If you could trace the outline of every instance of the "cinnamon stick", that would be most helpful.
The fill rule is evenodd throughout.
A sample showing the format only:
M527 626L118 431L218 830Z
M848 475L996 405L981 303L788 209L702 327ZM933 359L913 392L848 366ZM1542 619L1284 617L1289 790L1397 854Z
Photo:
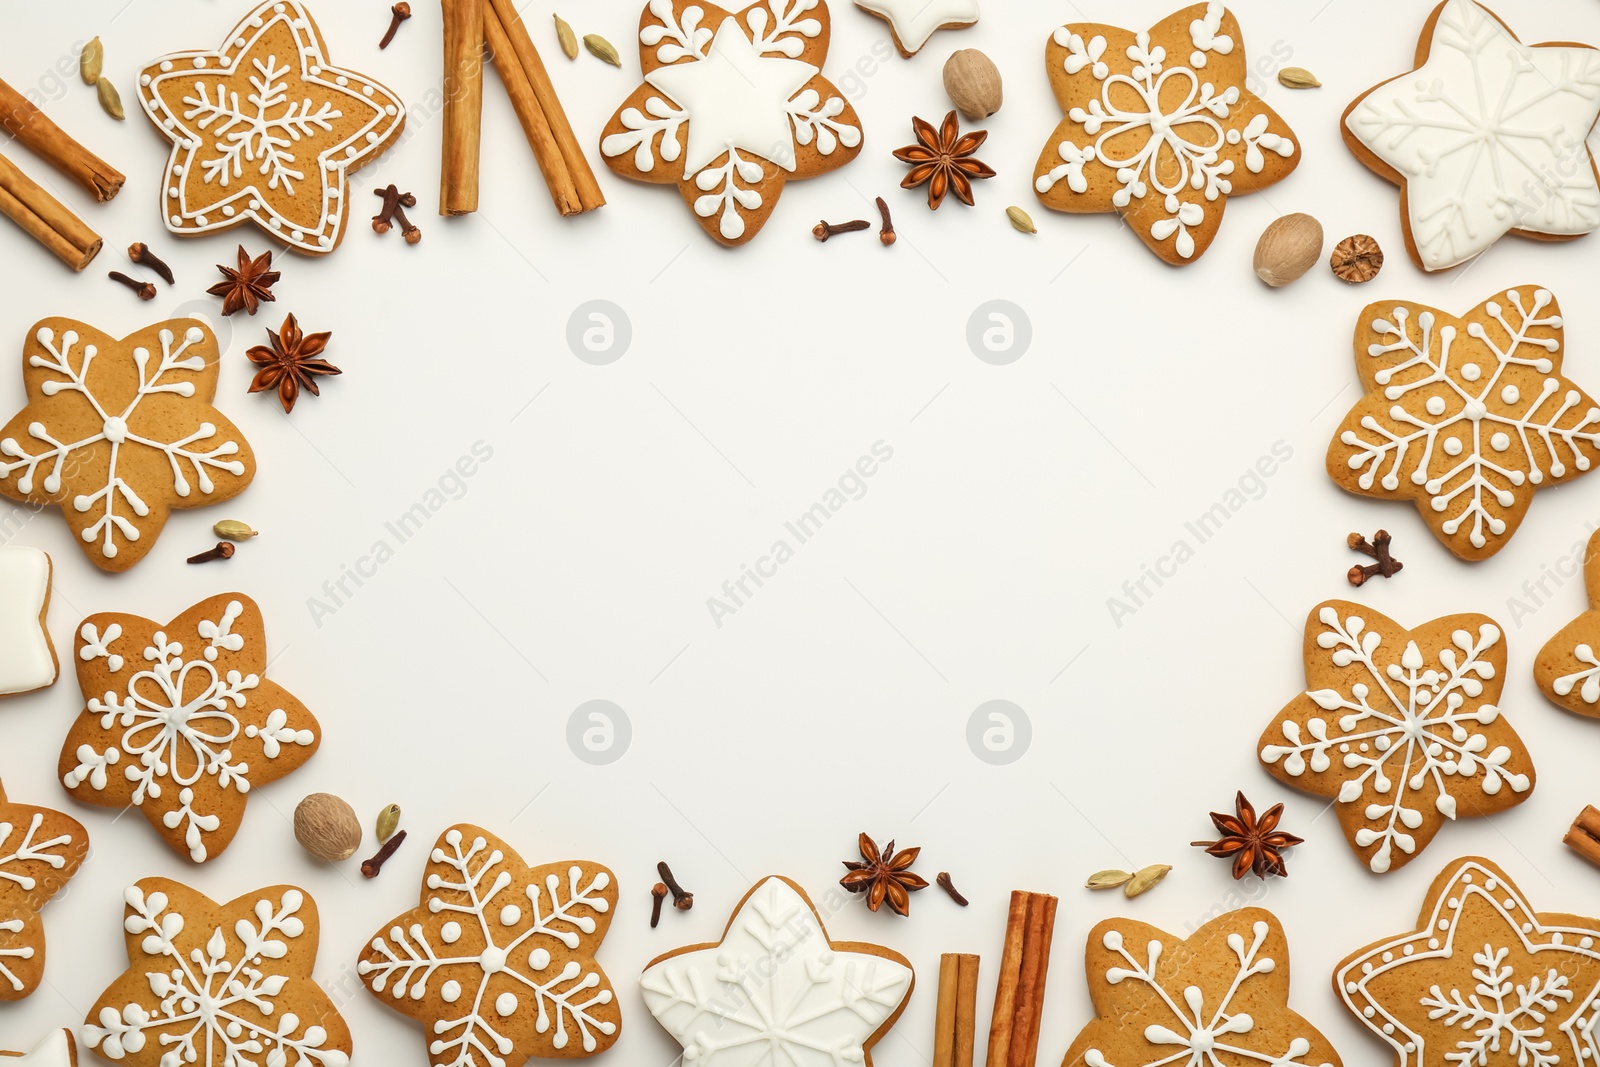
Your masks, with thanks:
M68 135L20 93L0 79L0 125L18 141L84 188L101 203L111 200L123 186L125 179L123 175Z
M1001 953L1000 968L988 1043L987 1064L993 1067L1005 1067L1009 1061L1015 1015L1016 1001L1021 974L1024 935L1030 894L1023 891L1012 891L1010 898L1005 939Z
M441 178L439 209L441 215L459 215L475 212L478 205L484 35L484 9L482 0L442 0L444 28L444 91Z
M102 239L66 207L0 154L0 211L75 270L82 271L101 249Z
M1565 844L1591 863L1600 866L1600 811L1591 805L1582 810L1563 839Z
M959 957L952 953L941 954L937 996L934 1047L932 1067L954 1067L954 1058L959 971Z
M1009 1055L1009 1067L1034 1067L1037 1055L1043 1006L1043 999L1053 935L1057 897L1043 894L1030 894L1019 991L1016 1004L1016 1018Z
M961 954L958 958L958 969L953 1067L973 1067L974 1061L975 1026L979 956L972 954Z

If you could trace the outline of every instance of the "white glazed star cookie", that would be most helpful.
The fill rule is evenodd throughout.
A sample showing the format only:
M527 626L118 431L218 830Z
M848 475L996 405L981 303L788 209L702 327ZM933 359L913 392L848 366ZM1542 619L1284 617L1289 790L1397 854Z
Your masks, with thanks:
M52 591L52 561L46 552L23 545L2 545L0 549L0 697L33 691L53 684L58 674L58 663L53 643L46 628L46 619Z
M904 58L910 58L922 49L937 30L966 28L977 22L980 14L978 0L855 0L856 6L888 23L896 48Z

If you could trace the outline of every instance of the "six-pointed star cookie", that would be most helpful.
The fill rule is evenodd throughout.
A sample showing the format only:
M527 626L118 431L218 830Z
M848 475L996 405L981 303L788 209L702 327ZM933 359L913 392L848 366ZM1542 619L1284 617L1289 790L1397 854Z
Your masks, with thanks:
M810 900L796 884L782 877L769 877L757 884L738 904L719 943L688 946L652 960L640 978L646 1007L683 1048L685 1062L707 1062L728 1067L752 1067L767 1063L860 1063L871 1067L871 1048L895 1023L909 998L915 980L909 963L897 953L877 945L830 941Z
M1436 536L1458 557L1474 561L1488 558L1504 547L1524 519L1536 489L1568 480L1588 471L1600 456L1600 407L1563 375L1563 319L1549 290L1529 287L1503 292L1459 318L1430 307L1390 301L1371 304L1360 313L1355 336L1356 367L1366 393L1344 418L1327 453L1327 469L1334 482L1350 492L1382 499L1411 499Z
M1586 139L1600 114L1600 51L1577 44L1525 45L1490 11L1471 0L1446 0L1435 9L1421 33L1416 69L1370 89L1347 108L1341 125L1347 145L1368 168L1402 187L1401 209L1407 248L1414 262L1428 272L1449 269L1478 255L1508 232L1550 240L1570 239L1600 228L1600 181Z
M40 909L67 884L87 857L90 844L85 829L73 819L58 811L10 802L0 784L0 1001L15 1001L32 994L42 980L45 964L45 938Z
M638 38L645 83L617 110L602 135L601 152L613 171L638 181L675 184L702 228L722 245L738 245L753 238L771 214L786 182L815 176L846 164L858 154L862 141L860 124L852 107L820 71L828 50L830 23L824 0L764 0L736 13L692 0L650 0L642 15Z
M1183 265L1203 255L1219 229L1228 196L1259 191L1289 176L1300 160L1286 123L1246 87L1250 74L1236 18L1219 2L1191 6L1138 33L1098 24L1069 24L1056 30L1046 48L1047 67L1056 98L1066 115L1044 147L1035 168L1035 188L1041 202L1055 210L1074 213L1118 212L1150 249L1168 264Z
M1524 801L1536 783L1532 761L1521 740L1494 703L1504 683L1506 651L1500 628L1484 615L1447 615L1410 632L1377 612L1349 602L1331 600L1315 608L1307 621L1303 652L1308 689L1287 704L1260 737L1259 758L1273 776L1296 789L1335 800L1340 823L1352 847L1375 873L1401 868L1425 847L1447 820L1498 813Z
M858 7L885 20L888 24L897 49L903 57L909 58L918 52L937 30L963 28L975 24L980 14L978 0L855 0Z
M1333 975L1334 989L1351 1011L1392 1049L1397 1067L1576 1067L1595 1063L1600 1050L1594 1030L1600 1007L1600 920L1534 911L1521 892L1494 863L1470 856L1447 865L1430 887L1414 932L1381 940L1343 960Z
M141 71L138 97L149 118L174 143L161 185L162 216L170 232L184 236L215 232L251 219L274 237L303 252L323 255L338 245L348 220L347 174L378 156L402 131L406 110L393 93L366 76L330 64L320 31L299 0L267 0L244 18L216 51L185 51L167 55Z
M1600 718L1600 620L1600 531L1595 531L1582 551L1582 571L1588 599L1588 609L1550 638L1537 655L1534 666L1534 678L1542 693L1559 706L1581 715ZM1575 545L1571 559L1579 556Z
M423 880L421 905L395 919L367 944L357 968L369 990L388 1006L425 1024L430 1061L436 1067L473 1067L486 1063L520 1064L529 1057L584 1057L607 1050L620 1035L621 1014L611 983L594 957L608 930L618 897L615 878L607 868L584 860L529 868L509 845L477 826L459 825L446 830L432 850Z
M202 601L165 626L129 613L91 615L79 628L75 656L79 683L87 703L63 744L57 770L66 789L79 801L110 807L138 807L169 845L199 864L222 853L241 826L249 790L284 777L307 761L320 745L319 725L302 703L263 675L267 665L265 630L259 607L248 597L233 592Z
M1185 940L1131 919L1112 919L1099 923L1089 934L1085 964L1097 1018L1084 1028L1066 1055L1062 1067L1161 1067L1172 1064L1280 1067L1336 1067L1341 1061L1329 1042L1315 1027L1288 1007L1290 968L1287 942L1277 918L1263 909L1245 908L1214 918Z
M52 562L48 554L38 549L20 545L0 545L0 651L0 697L33 691L53 684L58 675L58 660L46 624L52 589Z

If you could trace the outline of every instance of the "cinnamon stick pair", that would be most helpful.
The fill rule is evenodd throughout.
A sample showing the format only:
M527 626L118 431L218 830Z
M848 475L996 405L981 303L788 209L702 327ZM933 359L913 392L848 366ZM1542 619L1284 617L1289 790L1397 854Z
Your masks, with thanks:
M1045 988L1057 902L1057 897L1039 893L1012 891L988 1048L987 1067L1034 1067L1037 1054Z
M936 1017L935 1045L932 1067L973 1067L977 982L979 959L978 955L946 953L941 956Z

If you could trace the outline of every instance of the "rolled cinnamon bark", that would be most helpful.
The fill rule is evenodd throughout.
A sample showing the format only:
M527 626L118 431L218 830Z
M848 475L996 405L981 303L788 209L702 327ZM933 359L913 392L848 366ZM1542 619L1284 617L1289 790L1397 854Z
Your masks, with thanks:
M0 155L0 211L75 270L82 271L101 249L103 239L67 208L4 157Z
M1563 839L1565 844L1591 863L1600 865L1600 811L1593 806L1586 806L1580 813Z
M1006 932L999 965L999 973L988 1044L987 1063L996 1067L1004 1067L1009 1064L1022 964L1024 935L1028 911L1028 899L1031 894L1021 891L1012 891L1010 899Z
M84 188L100 202L110 201L123 186L126 177L64 132L20 93L0 79L0 125L18 141Z
M479 186L484 38L484 0L442 0L444 28L444 93L441 175L439 210L441 215L459 215L477 211Z

